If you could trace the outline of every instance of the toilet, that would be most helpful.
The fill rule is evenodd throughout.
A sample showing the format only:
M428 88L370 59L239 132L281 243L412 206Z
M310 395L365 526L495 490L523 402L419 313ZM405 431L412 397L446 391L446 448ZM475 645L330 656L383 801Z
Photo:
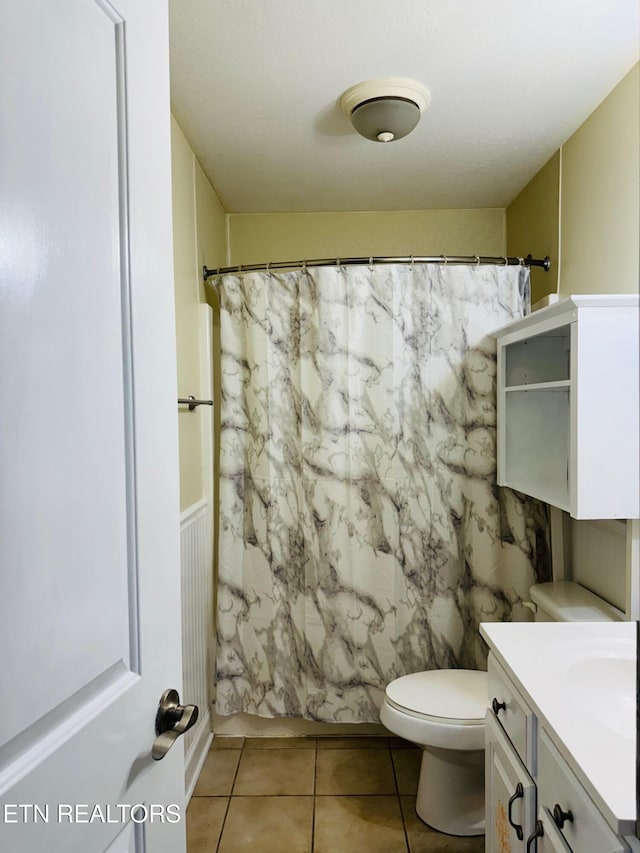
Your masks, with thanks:
M485 716L488 704L487 672L445 669L410 674L394 680L387 686L380 714L381 723L391 732L420 746L423 751L416 801L416 812L423 821L440 832L460 836L478 835L484 833L484 748ZM535 585L529 589L532 601L529 605L535 612L535 621L622 621L624 614L577 583L564 581Z
M420 746L423 750L415 811L425 823L442 832L460 836L476 835L484 833L484 748L485 716L488 704L488 684L486 672L458 669L444 669L415 673L400 677L387 686L380 714L381 723L391 732Z

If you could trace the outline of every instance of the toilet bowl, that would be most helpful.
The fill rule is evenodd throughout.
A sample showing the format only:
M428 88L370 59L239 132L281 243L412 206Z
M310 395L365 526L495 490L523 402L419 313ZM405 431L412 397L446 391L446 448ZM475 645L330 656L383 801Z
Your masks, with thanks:
M415 673L396 679L387 686L380 716L382 724L393 733L420 746L423 751L416 802L416 812L423 821L441 832L461 836L477 835L484 833L484 746L485 716L488 703L487 673L468 670L436 670Z

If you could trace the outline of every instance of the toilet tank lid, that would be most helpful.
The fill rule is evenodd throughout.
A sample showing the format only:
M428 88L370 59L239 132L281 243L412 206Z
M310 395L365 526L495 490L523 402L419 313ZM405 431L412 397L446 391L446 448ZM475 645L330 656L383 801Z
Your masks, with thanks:
M415 713L462 722L477 722L484 719L488 703L488 677L486 672L457 669L443 669L415 673L400 677L389 684L386 689L386 695L396 707L403 708Z
M574 622L579 621L624 621L624 613L577 583L572 581L556 581L534 585L530 589L531 599L552 618L556 621Z

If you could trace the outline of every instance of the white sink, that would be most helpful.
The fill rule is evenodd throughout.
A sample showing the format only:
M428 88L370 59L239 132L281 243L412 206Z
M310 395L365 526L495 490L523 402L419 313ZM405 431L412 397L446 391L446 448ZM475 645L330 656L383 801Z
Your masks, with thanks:
M581 712L594 719L601 725L620 736L631 741L635 735L636 693L636 666L634 643L617 642L608 647L608 644L600 644L598 652L583 648L584 658L570 661L566 670L567 695L574 697L576 704L580 705Z

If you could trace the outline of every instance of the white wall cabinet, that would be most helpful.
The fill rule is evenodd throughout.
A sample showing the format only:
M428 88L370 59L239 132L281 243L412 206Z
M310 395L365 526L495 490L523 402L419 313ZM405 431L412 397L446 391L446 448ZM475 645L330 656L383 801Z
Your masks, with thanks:
M628 853L630 848L610 827L557 749L548 733L537 725L536 717L492 652L489 656L489 700L491 707L487 712L485 757L486 765L486 853L503 853L507 849L513 853Z
M640 515L639 446L639 330L638 297L633 295L572 296L507 325L493 333L497 341L498 385L498 484L531 495L570 513L575 518L636 518Z

